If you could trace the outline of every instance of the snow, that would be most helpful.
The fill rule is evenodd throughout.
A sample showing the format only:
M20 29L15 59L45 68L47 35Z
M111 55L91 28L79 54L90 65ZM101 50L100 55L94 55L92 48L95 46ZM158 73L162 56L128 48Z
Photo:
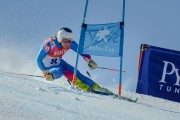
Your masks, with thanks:
M123 95L128 97L135 96L139 98L137 103L133 103L118 99L111 96L106 96L89 93L78 91L74 92L68 89L68 82L61 80L57 80L53 82L47 82L40 78L39 79L31 77L21 76L4 73L0 71L0 120L161 120L178 120L180 117L180 104L175 102L170 101L152 97L138 94L125 91L123 91Z

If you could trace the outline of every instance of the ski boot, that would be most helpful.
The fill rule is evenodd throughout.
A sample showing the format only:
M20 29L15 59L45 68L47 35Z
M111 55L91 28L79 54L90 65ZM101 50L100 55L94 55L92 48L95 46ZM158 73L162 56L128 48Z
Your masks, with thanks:
M92 89L96 94L96 92L100 94L103 93L101 94L113 95L115 94L106 88L102 87L100 87L96 82L92 88Z
M84 91L89 91L90 89L90 88L87 84L83 83L80 79L76 77L75 80L75 85L77 89L80 89Z

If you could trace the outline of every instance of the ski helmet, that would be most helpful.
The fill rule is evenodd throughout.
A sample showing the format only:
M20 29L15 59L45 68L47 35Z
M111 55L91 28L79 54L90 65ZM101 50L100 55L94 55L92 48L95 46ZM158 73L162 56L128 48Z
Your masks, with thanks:
M73 35L72 31L68 28L64 27L65 28L62 28L58 31L57 36L58 42L61 43L62 41L62 39L67 39L72 40L73 39Z

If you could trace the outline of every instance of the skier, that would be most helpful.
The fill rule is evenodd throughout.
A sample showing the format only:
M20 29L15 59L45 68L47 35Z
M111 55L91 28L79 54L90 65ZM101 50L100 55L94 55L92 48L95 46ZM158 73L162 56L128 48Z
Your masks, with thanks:
M76 53L79 45L74 41L73 40L73 35L72 31L68 28L64 27L65 28L61 28L55 36L50 38L46 39L40 50L36 59L37 64L43 73L47 81L52 81L59 78L63 75L69 80L72 81L73 79L73 75L74 67L72 66L62 59L62 56L70 49L74 50ZM82 74L77 70L75 82L75 86L79 89L81 89L85 91L96 91L108 93L113 93L110 91L106 88L101 87L96 83L94 81L87 77ZM90 55L82 54L80 54L87 62L90 69L94 69L98 66L97 65L92 59Z

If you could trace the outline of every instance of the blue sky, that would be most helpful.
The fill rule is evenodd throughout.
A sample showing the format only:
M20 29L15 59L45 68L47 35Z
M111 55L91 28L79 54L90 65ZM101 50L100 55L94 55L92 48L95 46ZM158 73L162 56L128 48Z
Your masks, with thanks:
M86 0L30 0L0 0L0 49L1 47L0 56L1 56L0 63L0 71L6 71L35 74L42 74L40 70L37 67L34 61L41 45L45 39L53 35L62 27L68 27L72 29L74 33L74 40L79 43L80 28L82 21L85 4ZM180 18L179 14L180 8L180 0L126 0L125 27L124 47L123 68L126 71L123 75L123 89L133 91L135 90L137 79L137 68L139 49L140 45L144 43L160 47L176 50L180 50L179 46L180 42L180 34L179 30L180 24ZM89 4L87 14L86 23L107 23L121 21L122 9L122 0L89 0ZM94 70L89 70L85 61L80 57L78 69L85 75L87 70L92 74L94 80L103 85L112 85L117 86L119 78L119 73L112 71L98 69ZM92 57L99 66L119 69L119 58L113 58L93 56ZM64 59L74 66L75 65L76 55L72 50L64 56Z

